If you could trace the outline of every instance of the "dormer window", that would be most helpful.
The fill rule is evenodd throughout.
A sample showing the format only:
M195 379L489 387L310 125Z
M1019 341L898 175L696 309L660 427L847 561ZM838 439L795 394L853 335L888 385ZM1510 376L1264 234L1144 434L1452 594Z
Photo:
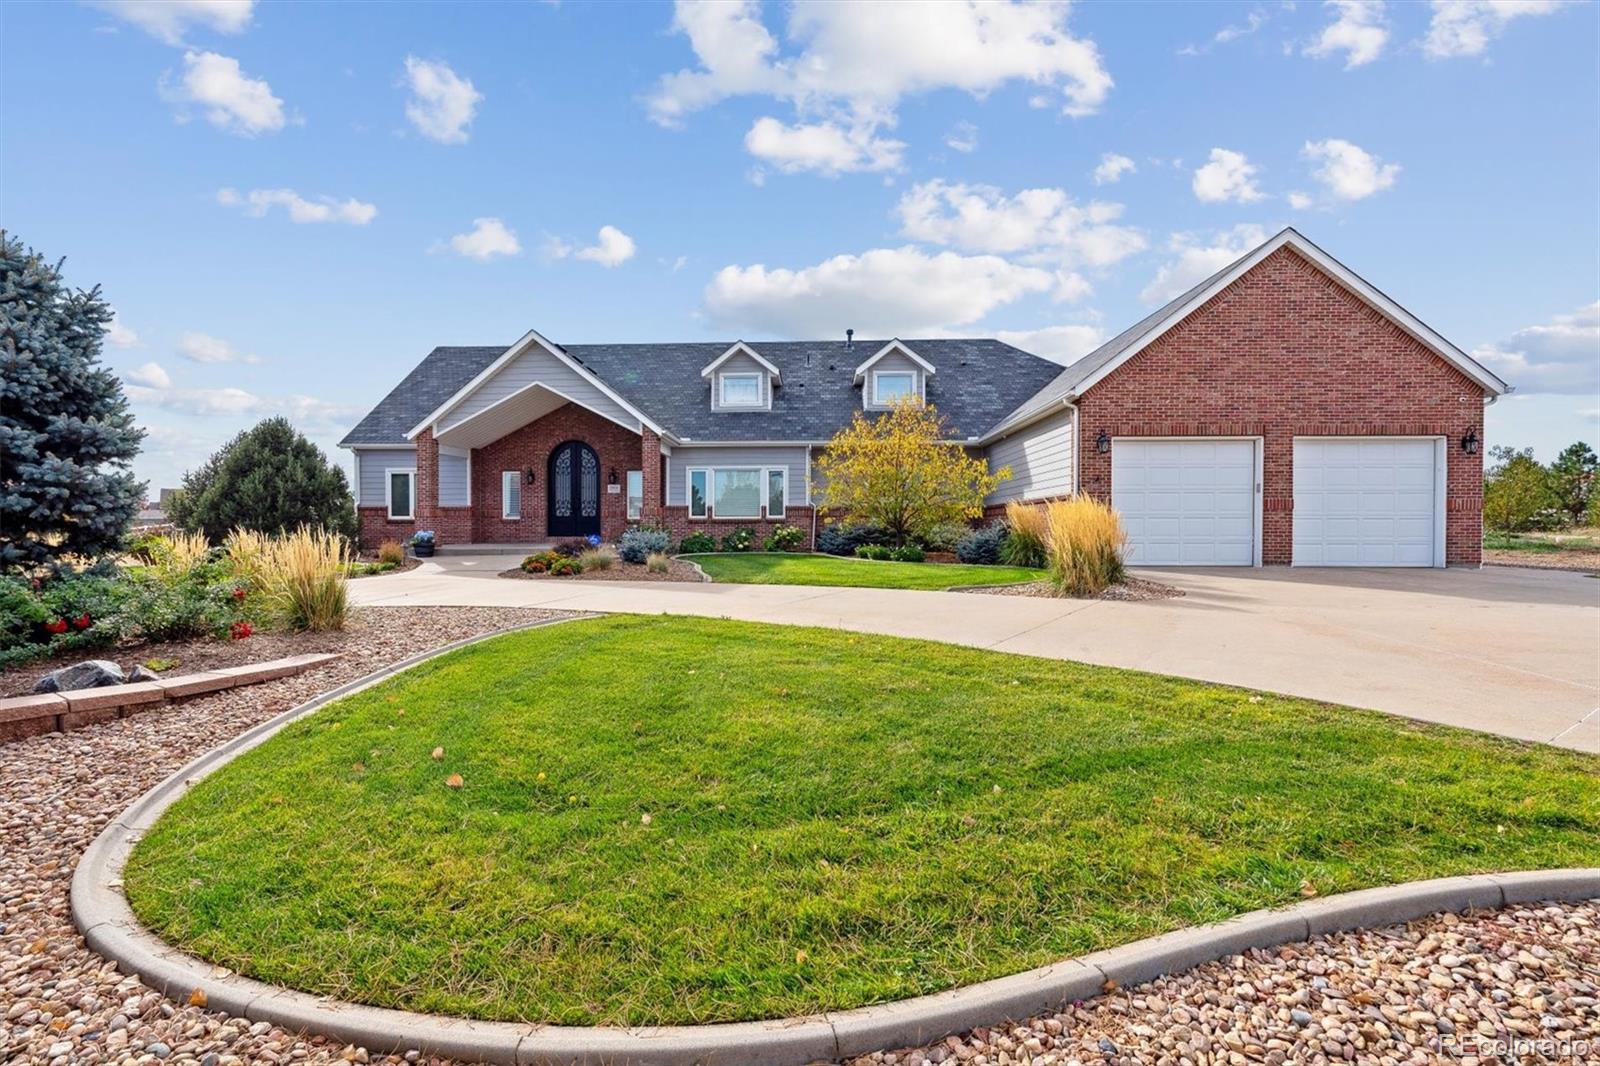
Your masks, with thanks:
M761 374L757 372L743 373L730 373L718 374L720 392L719 405L726 408L762 406Z
M873 387L872 402L874 406L890 407L903 398L917 395L916 374L912 371L896 371L876 371L872 376Z

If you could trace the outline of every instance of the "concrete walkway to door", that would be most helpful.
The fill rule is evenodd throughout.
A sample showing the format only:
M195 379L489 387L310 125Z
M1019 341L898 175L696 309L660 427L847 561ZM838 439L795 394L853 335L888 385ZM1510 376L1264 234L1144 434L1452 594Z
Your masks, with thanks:
M1137 603L992 596L968 593L792 586L499 579L519 559L504 555L439 557L412 571L351 581L351 601L358 605L532 606L598 612L672 613L835 628L928 639L1024 654L1126 667L1325 700L1600 753L1600 581L1575 573L1526 569L1440 570L1223 569L1145 571L1142 575L1182 587L1185 597Z

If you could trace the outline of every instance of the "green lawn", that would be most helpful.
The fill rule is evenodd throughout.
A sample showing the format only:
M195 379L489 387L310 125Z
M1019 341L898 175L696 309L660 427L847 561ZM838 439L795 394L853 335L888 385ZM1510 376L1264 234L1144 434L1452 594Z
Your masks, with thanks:
M787 585L803 585L919 589L944 589L961 586L1010 584L1040 580L1046 572L1024 567L872 561L818 554L740 553L736 554L706 554L689 556L716 582Z
M1592 552L1600 549L1600 535L1593 530L1580 529L1561 533L1507 533L1489 530L1485 534L1484 548L1492 550L1520 551L1543 555L1570 552Z
M513 634L449 654L322 709L199 783L138 843L124 878L136 914L174 944L263 980L370 1003L487 1018L643 1024L743 1019L843 1008L946 989L1170 929L1300 899L1303 881L1326 893L1416 878L1479 871L1600 864L1600 757L1512 743L1364 712L1151 675L914 641L708 619L614 616Z

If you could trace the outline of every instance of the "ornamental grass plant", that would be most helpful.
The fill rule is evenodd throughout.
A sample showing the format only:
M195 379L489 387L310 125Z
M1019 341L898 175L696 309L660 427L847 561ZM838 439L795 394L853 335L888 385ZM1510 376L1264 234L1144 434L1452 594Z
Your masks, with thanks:
M1123 578L1126 570L1123 555L1127 537L1116 511L1102 501L1082 495L1050 503L1044 507L1049 576L1061 594L1076 596L1095 596Z

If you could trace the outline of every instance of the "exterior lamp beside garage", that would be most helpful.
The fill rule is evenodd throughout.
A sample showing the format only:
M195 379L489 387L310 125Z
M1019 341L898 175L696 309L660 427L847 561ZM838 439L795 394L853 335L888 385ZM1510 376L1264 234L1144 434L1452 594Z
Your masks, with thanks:
M1469 428L1461 440L1461 447L1464 452L1469 455L1474 455L1478 453L1479 449L1479 441L1475 429Z
M1095 442L1096 451L1100 454L1106 454L1110 452L1111 446L1111 440L1108 434L1105 430L1101 430L1098 435Z

